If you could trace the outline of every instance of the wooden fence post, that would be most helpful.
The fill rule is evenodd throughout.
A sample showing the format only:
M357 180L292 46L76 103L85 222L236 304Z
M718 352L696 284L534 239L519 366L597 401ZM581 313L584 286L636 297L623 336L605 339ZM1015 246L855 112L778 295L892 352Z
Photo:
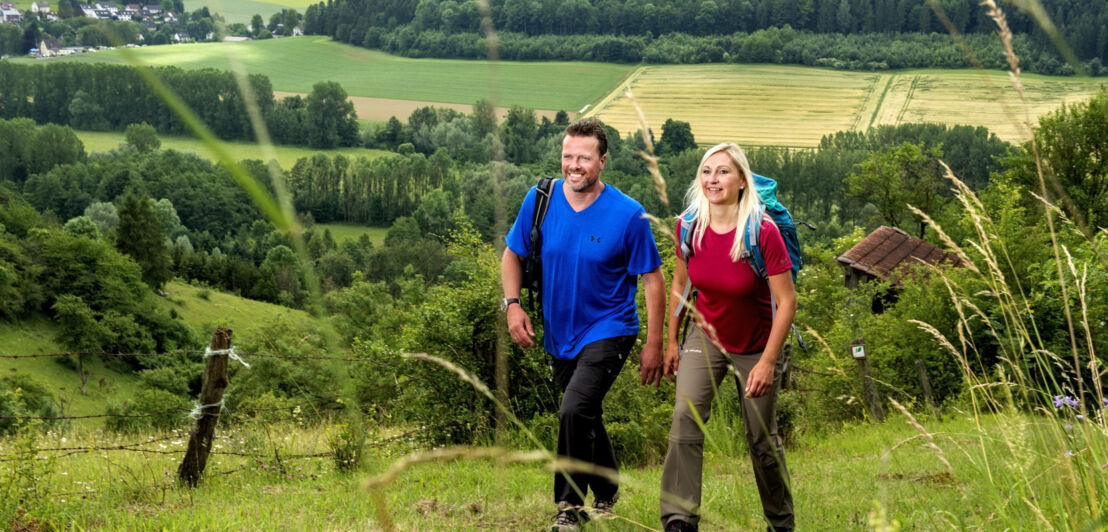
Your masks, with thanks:
M864 341L861 337L852 341L852 355L859 365L859 370L863 388L864 401L875 420L879 421L883 421L885 415L881 401L872 377L871 368L868 359L865 354L864 345Z
M196 487L201 477L211 450L215 427L221 411L224 391L229 383L227 375L228 354L213 354L207 357L199 398L200 414L190 435L187 449L178 471L178 481L186 483L190 487ZM227 351L231 346L232 330L224 327L218 327L214 334L211 345L211 351L216 352Z
M927 406L936 417L941 420L941 416L935 404L931 384L925 366L921 360L915 359L915 366Z

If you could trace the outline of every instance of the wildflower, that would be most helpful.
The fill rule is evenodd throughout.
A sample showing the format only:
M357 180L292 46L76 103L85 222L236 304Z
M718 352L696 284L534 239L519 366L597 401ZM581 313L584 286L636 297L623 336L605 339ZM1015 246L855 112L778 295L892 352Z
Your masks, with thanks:
M1078 406L1078 402L1073 396L1067 396L1057 395L1053 397L1053 403L1055 408L1059 408L1068 407L1074 408Z
M1084 416L1079 414L1076 417L1077 421L1078 419L1079 421L1084 419Z
M1102 397L1102 401L1104 406L1104 408L1108 408L1108 397Z
M1069 457L1073 457L1074 456L1074 452L1071 450L1067 450L1065 454L1065 456Z
M1071 423L1067 423L1064 425L1064 429L1068 431L1073 429L1073 424Z

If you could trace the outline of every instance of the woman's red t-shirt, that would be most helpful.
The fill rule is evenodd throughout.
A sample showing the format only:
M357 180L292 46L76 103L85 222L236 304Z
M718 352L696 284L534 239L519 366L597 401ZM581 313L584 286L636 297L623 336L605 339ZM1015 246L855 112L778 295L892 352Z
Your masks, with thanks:
M767 282L759 278L745 258L733 263L729 253L737 230L720 235L706 226L703 239L688 262L688 271L692 284L698 291L696 308L715 329L720 342L728 352L743 354L759 353L764 350L771 330L773 314L770 289ZM778 229L771 219L763 219L758 241L768 276L789 272L792 266L786 247ZM678 244L676 252L679 260L684 260ZM681 224L678 220L677 234L681 234Z

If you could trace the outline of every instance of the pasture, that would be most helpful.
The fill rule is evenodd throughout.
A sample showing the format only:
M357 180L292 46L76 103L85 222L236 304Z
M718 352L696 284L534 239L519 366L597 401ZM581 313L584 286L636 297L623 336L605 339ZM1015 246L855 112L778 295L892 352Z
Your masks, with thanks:
M626 134L640 129L639 119L625 93L629 87L657 137L666 118L689 122L697 141L702 145L728 141L754 146L815 147L823 135L842 130L862 131L878 125L923 122L985 126L1009 142L1024 140L1017 125L1025 116L1005 73L967 70L927 70L875 73L865 73L779 65L696 65L688 66L643 66L586 115L598 117ZM1031 121L1065 103L1080 101L1094 94L1098 85L1095 80L1023 75Z
M274 90L307 94L316 82L328 80L340 83L349 95L398 100L412 100L470 105L481 99L489 99L499 106L519 105L539 110L558 110L575 111L607 94L633 67L625 65L577 62L500 62L404 58L331 41L328 37L307 36L234 43L203 43L143 47L131 50L143 64L162 66L171 65L188 69L213 68L230 71L233 61L248 73L268 75ZM123 50L109 50L50 60L115 63L127 63Z
M212 13L222 15L227 24L242 23L248 26L254 14L259 14L267 24L271 15L289 7L295 8L302 14L308 2L286 1L277 3L252 0L184 0L186 11L190 12L207 6ZM302 8L297 4L305 4Z
M108 151L117 147L124 142L124 134L120 132L95 132L77 130L77 134L85 146L85 150L90 153ZM215 160L209 149L199 140L193 137L158 135L161 142L161 149L172 149L180 151L191 152L210 159ZM297 146L272 145L272 156L284 170L289 170L301 158L309 157L321 151ZM224 146L240 160L269 160L269 155L264 146L256 143L228 141L223 141ZM349 157L364 157L374 158L390 154L386 151L353 147L322 151L329 156L342 155Z
M327 224L315 224L319 231L329 230L335 242L340 244L347 241L359 239L364 234L368 235L371 241L375 247L382 246L388 231L388 227L373 227L353 224L339 223L331 223Z

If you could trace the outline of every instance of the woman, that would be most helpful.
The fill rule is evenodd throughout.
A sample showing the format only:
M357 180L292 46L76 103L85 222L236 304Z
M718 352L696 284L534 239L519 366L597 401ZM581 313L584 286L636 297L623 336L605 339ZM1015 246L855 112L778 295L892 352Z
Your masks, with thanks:
M736 144L726 143L711 147L702 158L697 176L686 195L688 206L677 226L680 235L683 223L693 228L692 249L687 266L680 247L672 287L670 308L682 310L670 315L663 370L667 376L676 374L676 402L662 478L661 517L665 531L694 531L698 528L704 436L697 419L707 423L715 391L731 367L736 375L746 435L763 509L771 530L792 530L794 523L788 473L776 424L776 400L784 361L781 353L797 307L789 256L777 227L763 212L746 156ZM691 322L682 346L677 341L684 308L681 294L689 279L698 291L694 307L714 332L714 340L699 326ZM745 257L744 227L761 222L757 246L763 257L768 281L758 276Z

